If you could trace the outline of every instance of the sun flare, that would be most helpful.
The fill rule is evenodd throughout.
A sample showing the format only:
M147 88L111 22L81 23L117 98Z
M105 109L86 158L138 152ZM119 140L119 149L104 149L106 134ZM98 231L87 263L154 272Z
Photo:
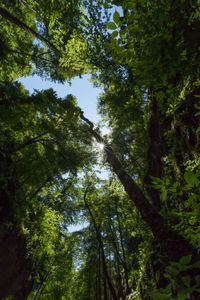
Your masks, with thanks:
M97 143L97 146L99 150L103 151L105 145L102 143Z

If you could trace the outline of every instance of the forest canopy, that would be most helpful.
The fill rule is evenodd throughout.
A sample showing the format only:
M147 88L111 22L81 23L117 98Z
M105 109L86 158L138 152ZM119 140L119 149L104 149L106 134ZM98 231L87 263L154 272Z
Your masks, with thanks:
M200 299L200 206L199 202L200 188L200 2L188 0L176 1L128 0L81 0L65 1L5 0L0 5L0 186L0 298L4 300L14 299L109 300L131 299L144 300L196 300ZM20 82L18 78L35 75L67 85L72 78L88 74L96 87L100 86L103 90L98 100L98 110L103 122L109 126L109 134L104 136L99 128L92 123L77 104L77 99L71 93L60 99L53 89L36 91L31 95ZM108 176L103 179L98 176L97 169L106 169ZM83 224L79 230L68 232L69 225Z

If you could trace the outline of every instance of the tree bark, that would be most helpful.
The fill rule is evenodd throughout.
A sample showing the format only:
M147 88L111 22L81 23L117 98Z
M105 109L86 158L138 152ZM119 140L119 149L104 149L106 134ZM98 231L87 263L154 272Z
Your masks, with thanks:
M149 108L151 116L150 116L148 132L149 134L149 146L147 154L147 160L148 166L146 174L144 181L144 184L148 193L151 197L151 200L154 207L159 212L161 208L160 193L159 191L152 187L152 181L151 176L161 178L162 174L162 161L161 161L163 154L162 148L163 148L160 137L162 135L161 128L161 118L157 102L155 98L152 93L149 93L148 97L150 98Z
M18 299L25 300L32 289L33 284L32 275L32 257L28 255L25 235L20 229L16 220L13 209L15 201L16 190L18 189L19 184L13 167L11 158L6 154L0 154L0 175L4 174L5 181L1 179L0 182L0 299L4 299L10 296L17 300Z
M129 286L128 277L128 270L127 261L124 245L122 235L121 223L120 218L118 211L117 212L117 217L118 227L120 239L120 243L122 251L123 261L123 265L125 274L126 286L126 295L128 295L131 291ZM117 206L117 203L116 204Z
M104 296L104 300L108 300L107 289L106 283L106 279L105 276L104 276L103 277L103 284ZM104 268L103 271L103 275L104 275L105 275ZM103 264L102 265L103 267Z

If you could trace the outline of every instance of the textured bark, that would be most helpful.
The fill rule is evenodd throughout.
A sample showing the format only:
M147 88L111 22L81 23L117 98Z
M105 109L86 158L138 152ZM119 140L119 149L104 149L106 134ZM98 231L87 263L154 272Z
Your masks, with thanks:
M96 298L94 299L98 300L101 300L101 259L100 246L97 251L97 269L96 284L96 289L95 296Z
M9 296L11 296L16 300L18 299L23 300L27 299L28 295L32 289L33 282L30 278L32 267L32 263L31 258L27 257L25 237L19 230L15 229L5 231L2 237L2 233L1 231L0 248L0 298L3 299Z
M110 231L112 234L112 242L115 256L115 260L114 260L116 264L115 269L116 267L117 273L117 280L118 296L119 300L121 296L122 300L126 298L126 296L124 292L124 289L122 285L122 278L121 274L120 265L123 266L123 267L125 271L126 265L121 256L119 252L118 245L117 246L117 241L115 240L114 227L113 229L110 223Z
M161 139L161 121L160 113L158 107L157 102L153 95L149 93L150 102L149 106L150 114L151 114L149 122L149 146L147 154L147 157L148 167L146 175L144 181L145 186L148 193L151 197L151 200L153 205L156 210L160 211L161 207L160 196L160 192L152 187L152 181L151 176L161 178L162 174L162 162L161 160L163 155Z
M104 273L103 280L103 284L104 296L104 300L108 300L107 289L106 282L105 273ZM104 270L102 271L104 272Z
M25 237L18 227L14 216L13 207L15 200L17 181L14 170L11 167L12 162L10 158L0 153L0 174L4 174L4 179L0 183L0 218L1 222L0 227L0 298L3 299L11 295L15 300L19 299L22 300L27 299L28 294L31 292L33 283L31 278L32 268L32 260L27 254Z
M123 260L123 264L125 276L126 286L126 294L129 295L131 291L130 287L129 286L129 281L128 283L129 278L128 274L129 272L127 264L127 260L125 250L124 244L122 236L121 223L118 211L117 213L117 220L119 228L120 242L121 247L122 251Z

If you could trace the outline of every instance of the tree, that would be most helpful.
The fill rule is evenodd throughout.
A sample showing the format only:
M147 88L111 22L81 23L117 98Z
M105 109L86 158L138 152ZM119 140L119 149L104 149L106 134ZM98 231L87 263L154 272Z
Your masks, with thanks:
M3 133L1 141L1 214L1 233L2 237L1 246L1 272L4 276L1 281L1 297L14 295L20 299L27 296L26 285L30 288L27 272L32 273L31 257L40 264L39 256L45 257L52 256L52 248L56 242L58 229L63 215L63 222L66 221L64 206L58 204L57 198L71 185L70 178L74 176L78 168L83 167L90 156L85 147L83 148L80 142L80 129L83 140L87 141L89 147L90 142L83 126L82 131L78 124L78 119L74 109L75 99L70 95L61 101L52 90L37 92L30 97L21 84L15 83L13 84L1 84L1 132ZM5 268L6 254L6 249L10 254L15 253L14 257L18 257L18 252L29 253L29 259L25 259L25 253L18 261L12 260L10 267L11 271L7 272ZM20 264L28 266L24 270L24 278L22 271L20 282L13 280L13 285L9 285L10 280L19 272ZM61 184L62 176L69 172L69 179L64 190ZM24 233L26 233L27 241L32 250L26 248ZM60 185L57 192L54 185ZM16 234L16 241L11 237ZM33 266L37 274L37 266ZM41 253L41 245L43 245L43 250ZM38 242L40 245L38 254ZM12 243L16 244L16 249Z
M88 298L105 299L114 298L118 299L122 298L126 298L134 284L134 279L130 280L130 274L132 265L137 266L137 255L139 256L138 250L136 245L136 254L134 258L128 250L128 242L131 238L133 227L133 218L137 224L135 213L132 209L132 204L124 192L122 193L120 183L114 180L112 186L107 182L99 180L94 174L87 174L79 189L79 195L77 204L82 211L83 216L88 220L87 227L77 232L80 236L77 245L81 250L75 254L78 262L78 266L76 270L74 281L71 286L73 296L72 299L83 299ZM123 227L126 231L126 236L121 224L119 226L120 220L127 220ZM137 238L134 238L136 244ZM118 190L115 189L118 185Z
M62 82L75 76L83 74L89 71L91 53L96 51L96 45L92 39L97 40L97 36L105 27L105 22L101 22L101 15L100 10L101 0L95 2L92 6L86 1L78 0L67 3L62 0L56 2L52 1L50 4L42 0L38 2L30 0L28 1L18 1L12 2L8 0L0 8L0 15L4 25L1 30L2 66L2 75L1 80L14 80L20 76L38 73L37 74ZM8 62L7 66L3 63L6 59ZM26 66L27 72L22 71ZM11 70L14 64L15 70Z
M26 299L31 290L30 298L48 298L94 299L125 298L132 288L136 297L146 299L184 299L188 297L195 300L199 298L199 238L199 185L200 181L199 136L199 4L186 0L179 3L172 1L157 2L153 1L75 1L67 3L62 0L48 4L44 1L21 0L13 2L9 1L1 5L0 14L3 25L0 29L1 65L1 77L0 116L2 135L0 142L1 158L1 229L2 241L0 267L5 275L1 282L0 297L12 296L16 299ZM73 96L69 95L63 100L59 99L52 90L37 92L31 96L17 83L11 83L16 77L32 73L62 81L90 71L96 84L103 86L104 91L99 100L99 108L111 131L108 138L102 137L100 133L77 106ZM118 178L122 185L117 180L101 182L88 175L99 159L93 148L93 137L104 146L104 157L106 164ZM65 231L68 223L81 217L89 223L89 227L69 236ZM105 29L109 10L114 5L120 6L120 12L113 12L113 22L108 22L109 33ZM79 170L85 171L85 179L81 181L76 176ZM9 258L12 263L6 272L4 267ZM68 281L71 276L70 288L61 279ZM118 184L119 188L112 190L112 184ZM78 294L76 279L81 288ZM19 256L18 261L12 258ZM32 272L32 280L28 279Z
M125 1L109 1L113 4L120 5L123 11L122 17L117 11L113 14L113 22L108 23L108 27L113 30L110 37L110 42L104 47L111 62L111 72L102 69L101 76L95 75L99 82L105 85L105 93L100 99L101 110L110 122L112 129L112 147L94 131L92 124L82 114L82 119L86 121L90 127L90 131L97 140L105 144L105 149L107 160L123 184L131 199L135 199L135 203L143 218L149 224L154 235L158 239L162 249L166 251L172 241L171 256L169 251L170 260L180 260L180 252L175 254L178 241L186 245L182 236L172 232L175 228L174 224L181 223L180 211L186 213L187 202L190 196L182 190L181 185L185 185L189 181L187 173L194 179L192 188L195 182L199 182L199 161L196 152L198 141L198 110L195 104L198 93L199 64L194 66L191 62L198 54L198 49L195 37L199 27L198 5L193 5L185 0L179 14L179 5L168 1L159 4L152 1L137 1L133 3ZM148 150L139 154L134 151L140 143L141 137ZM126 163L122 165L113 153L114 148L119 156ZM164 220L158 220L154 214L151 215L151 209ZM189 245L188 249L184 255L190 255L193 251ZM192 128L190 122L186 121L193 115ZM158 232L162 226L164 230L160 237ZM191 162L192 168L187 164L188 158ZM197 193L193 199L197 204ZM115 140L121 143L115 146ZM161 279L159 285L165 285ZM199 280L196 276L196 287ZM179 116L181 110L184 117ZM198 263L193 266L198 268ZM188 170L196 171L188 173ZM182 283L185 287L185 295L187 287ZM183 68L183 61L186 61ZM182 128L177 125L177 121ZM117 132L122 128L122 132ZM190 243L194 244L190 238ZM184 247L179 247L184 251Z

